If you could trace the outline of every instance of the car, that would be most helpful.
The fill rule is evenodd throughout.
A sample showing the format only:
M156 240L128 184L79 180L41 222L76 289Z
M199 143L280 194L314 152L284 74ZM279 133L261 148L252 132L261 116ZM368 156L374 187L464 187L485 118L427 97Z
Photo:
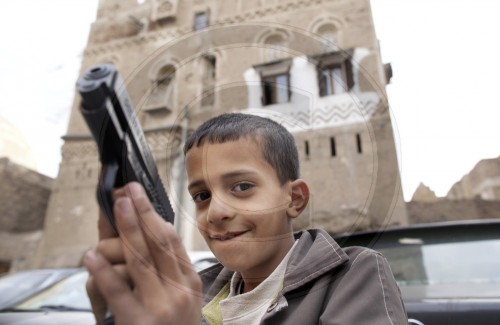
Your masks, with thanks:
M94 324L95 320L91 310L90 302L86 293L85 284L88 278L88 272L83 268L69 268L65 269L42 269L18 272L0 278L0 290L2 294L0 299L3 303L0 312L0 324L15 324L19 325L38 324ZM191 251L187 253L197 272L218 262L210 251Z
M0 309L12 306L42 291L65 278L79 271L78 269L60 268L55 269L43 269L29 270L6 274L0 277Z
M189 251L188 254L194 266L196 271L198 272L215 264L219 262L218 261L215 257L211 251Z
M444 324L463 325L467 324L496 325L500 324L500 219L483 220L421 224L404 227L388 229L382 231L362 232L333 236L341 247L355 246L365 246L380 252L387 258L400 289L411 324L438 325Z
M15 299L11 300L16 302L4 307L0 310L0 324L14 324L18 325L39 324L93 324L95 320L91 311L91 306L85 290L85 284L88 277L87 271L83 268L69 268L53 270L48 269L25 271L13 274L12 277L17 276L25 279L27 283L34 282L34 279L40 278L40 274L49 274L49 279L58 278L58 280L46 285L41 289L27 296L17 290L13 289L10 295L20 294Z

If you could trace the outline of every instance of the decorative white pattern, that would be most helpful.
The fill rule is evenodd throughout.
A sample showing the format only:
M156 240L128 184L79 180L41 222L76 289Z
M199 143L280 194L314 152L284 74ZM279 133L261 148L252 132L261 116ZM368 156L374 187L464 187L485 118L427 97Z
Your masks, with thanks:
M308 131L316 129L341 126L357 123L363 123L370 119L375 112L380 101L378 95L374 92L365 92L357 94L349 93L319 98L313 103L302 105L286 104L265 106L267 108L259 109L249 109L245 112L271 118L285 125L292 132Z

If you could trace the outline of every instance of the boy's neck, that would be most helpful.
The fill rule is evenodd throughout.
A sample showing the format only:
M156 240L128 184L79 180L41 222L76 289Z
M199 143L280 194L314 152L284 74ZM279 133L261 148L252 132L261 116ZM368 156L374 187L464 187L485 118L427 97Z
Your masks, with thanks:
M292 233L291 236L287 237L286 248L280 252L281 254L280 258L275 260L279 261L273 265L268 265L264 268L260 268L257 270L253 270L244 272L240 272L241 277L243 282L242 287L241 293L245 293L253 290L268 277L270 276L283 260L293 246L295 241Z

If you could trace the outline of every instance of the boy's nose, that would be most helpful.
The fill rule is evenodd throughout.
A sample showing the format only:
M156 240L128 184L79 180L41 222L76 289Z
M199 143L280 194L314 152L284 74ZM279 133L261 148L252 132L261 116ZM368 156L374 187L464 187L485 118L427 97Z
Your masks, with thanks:
M223 222L232 219L234 216L234 210L225 202L220 198L213 196L210 201L210 203L207 214L207 221L210 223L215 224Z

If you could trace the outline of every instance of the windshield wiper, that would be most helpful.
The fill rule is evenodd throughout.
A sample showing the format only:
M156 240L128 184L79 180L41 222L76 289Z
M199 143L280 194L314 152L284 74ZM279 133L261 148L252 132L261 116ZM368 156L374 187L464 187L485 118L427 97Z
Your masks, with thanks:
M88 308L80 308L64 305L43 305L39 307L40 310L44 310L63 311L81 311L90 312L92 311Z
M72 311L79 312L77 311L86 312L91 312L91 310L87 308L80 308L63 305L43 305L38 308L27 309L25 308L20 308L12 307L1 309L0 312L4 313L5 312L33 312L54 311Z

